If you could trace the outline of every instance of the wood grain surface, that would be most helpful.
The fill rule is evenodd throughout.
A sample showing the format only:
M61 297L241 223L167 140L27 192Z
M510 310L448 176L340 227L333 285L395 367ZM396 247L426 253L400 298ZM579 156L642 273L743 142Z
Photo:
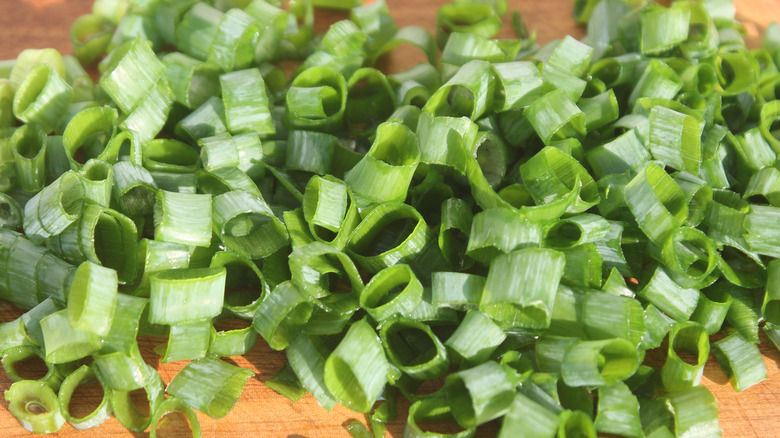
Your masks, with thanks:
M253 370L257 375L249 381L235 409L220 421L198 414L204 437L328 437L349 436L342 424L353 419L365 421L363 416L338 405L330 414L309 395L294 404L262 384L281 368L286 360L284 353L273 351L260 339L257 345L247 356L232 358L236 364ZM721 426L725 437L777 437L780 424L780 353L763 337L761 347L769 376L768 380L741 393L734 392L712 355L705 368L703 382L715 395L719 404ZM69 29L74 18L90 11L92 0L0 0L0 59L14 58L24 48L52 47L70 54ZM539 41L543 43L568 34L581 38L585 32L573 22L570 11L574 0L509 0L510 10L520 9L529 28L536 29ZM772 20L780 21L780 0L737 0L738 16L746 25L749 43L754 46L760 44L760 34ZM400 26L414 24L434 30L435 12L444 0L386 0ZM79 433L67 423L56 436L101 437L147 436L127 431L113 417L98 428ZM162 341L158 339L141 339L140 346L150 364L158 368L166 384L185 363L160 364L151 350ZM29 437L7 410L7 402L0 402L0 437ZM385 62L392 69L401 69L422 60L410 51L400 51ZM389 425L388 436L401 437L408 405L401 402L399 420ZM321 32L332 22L346 17L344 13L320 12L317 17L317 27ZM0 300L0 322L10 321L21 313ZM499 425L491 423L479 429L479 436L494 436ZM10 387L10 381L4 373L0 373L0 391ZM84 394L84 401L88 405L94 395ZM506 27L502 36L511 37L511 30ZM650 359L661 363L663 358L658 355Z

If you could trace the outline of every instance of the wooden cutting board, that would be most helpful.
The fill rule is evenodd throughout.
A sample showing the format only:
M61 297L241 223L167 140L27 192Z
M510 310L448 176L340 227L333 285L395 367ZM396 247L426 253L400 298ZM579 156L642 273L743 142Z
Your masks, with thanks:
M202 414L198 414L204 437L328 437L349 436L342 425L354 418L365 423L364 417L340 406L328 413L309 395L294 404L262 384L276 373L286 362L285 354L271 350L264 341L259 340L257 346L246 356L233 358L236 364L253 370L256 374L248 383L237 405L229 415L220 420L214 420ZM767 367L769 379L741 393L735 392L712 356L707 363L702 382L713 392L719 403L721 425L724 437L768 437L777 435L780 422L780 352L763 337L760 347ZM15 58L22 49L51 47L70 54L69 29L74 19L90 11L92 0L0 0L0 59ZM568 34L581 38L585 32L571 18L572 0L509 0L510 10L520 9L529 29L536 29L539 42L544 43ZM760 34L772 20L780 21L780 0L736 0L739 19L745 22L748 41L754 47L760 44ZM434 30L436 10L445 0L386 0L400 26L415 24ZM98 428L79 433L67 423L57 435L85 437L138 437L147 435L128 432L113 417ZM140 348L152 365L158 367L164 382L168 382L185 363L159 364L152 350L161 340L143 339ZM2 399L0 413L0 437L30 437L7 411L8 404ZM385 63L392 70L403 69L423 59L408 49L395 54ZM346 14L323 10L317 14L317 28L320 33L332 22L345 18ZM399 419L390 425L388 435L395 437L402 435L408 404L400 403ZM0 302L0 322L10 321L21 313L4 302ZM491 423L480 429L480 436L494 436L499 424ZM4 373L0 373L0 391L10 387L10 381ZM88 405L97 395L86 394L83 398ZM502 36L513 37L507 25Z

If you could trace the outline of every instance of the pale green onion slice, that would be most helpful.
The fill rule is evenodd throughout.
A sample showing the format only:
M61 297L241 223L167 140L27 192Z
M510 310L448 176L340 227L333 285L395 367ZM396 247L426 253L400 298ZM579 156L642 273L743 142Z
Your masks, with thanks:
M384 269L373 276L360 293L360 306L377 322L381 322L393 316L409 316L422 300L423 286L410 267L404 264L397 264Z
M85 193L84 186L76 172L68 171L54 182L43 189L25 205L24 232L36 242L62 232L79 218L83 210Z
M73 329L91 332L100 337L106 336L109 332L116 304L118 283L116 271L87 261L81 264L74 275L68 295L68 320Z
M687 39L689 30L689 23L691 16L691 11L681 8L664 8L652 9L648 8L641 16L641 32L640 49L643 55L659 55L670 50Z
M301 334L295 338L285 351L291 367L300 380L304 387L312 394L319 404L329 411L334 407L337 402L326 385L324 374L324 368L325 362L329 353L324 344L315 337L312 337L306 334Z
M767 370L760 352L757 346L747 341L737 332L713 343L713 352L720 365L728 377L733 387L737 391L741 391L761 382L767 378Z
M12 155L13 165L15 172L15 178L20 187L28 192L36 193L45 187L46 177L45 162L47 142L46 132L40 126L33 124L27 124L13 131L10 137L10 146Z
M446 372L450 362L445 346L433 332L429 326L421 322L403 318L395 318L386 321L380 325L380 335L387 357L391 364L397 367L403 372L413 378L422 380L440 377Z
M598 389L598 409L594 424L597 430L602 433L613 434L630 437L639 437L643 436L642 425L640 421L640 406L636 396L631 391L629 387L623 382L617 382L611 385L603 386Z
M142 412L131 397L131 393L127 391L117 390L112 390L110 399L113 413L122 425L131 431L142 432L148 427L151 421L151 417L157 407L164 399L164 385L162 380L157 372L152 368L147 365L144 371L148 377L148 382L143 388L146 397L145 401L148 408L149 415Z
M639 172L625 187L625 201L636 219L639 226L651 241L658 243L665 242L682 224L688 214L688 207L685 201L683 192L673 179L659 165L649 162Z
M484 291L480 301L479 310L496 320L501 326L534 329L547 328L550 324L555 293L564 269L564 255L551 249L529 248L514 251L496 258L490 266Z
M160 362L165 363L181 360L195 360L205 357L209 351L212 338L214 336L212 324L210 319L202 319L176 323L171 325L169 330L167 343L159 346L155 350L161 357Z
M503 330L486 315L476 310L470 310L466 314L458 327L447 340L444 345L456 354L454 355L467 363L477 364L486 361L507 337Z
M544 143L548 143L553 140L568 138L585 134L585 115L562 89L550 92L535 101L526 109L525 114L531 124Z
M169 397L163 401L156 407L150 420L151 428L149 434L150 438L155 438L158 432L168 419L164 418L168 415L179 413L183 415L187 421L190 431L190 436L197 438L201 437L201 427L196 415L192 408L179 398L175 397Z
M156 202L154 206L155 238L157 240L174 243L179 243L191 246L202 246L207 247L211 244L212 228L212 197L208 194L175 193L162 190L158 190L156 194Z
M59 430L65 422L65 418L59 408L57 396L52 389L42 382L25 380L13 384L5 393L5 400L9 402L8 409L26 430L35 433L53 433Z
M69 84L49 65L44 64L36 67L28 74L17 90L14 96L13 109L15 116L26 123L35 123L47 132L52 131L63 114L72 97L73 91Z
M627 340L619 338L595 341L576 341L566 350L561 365L561 376L566 384L570 386L600 386L609 385L632 376L637 370L639 363L639 355L634 345Z
M674 420L674 429L676 436L687 437L697 437L720 436L721 430L718 421L718 413L717 400L705 386L696 386L686 390L670 393L661 397L667 408L672 413Z
M420 151L418 147L416 135L403 124L392 122L387 122L379 126L375 140L367 154L345 175L345 181L349 186L360 205L366 205L396 201L404 201L409 185L420 160Z
M264 298L254 316L252 327L269 343L272 348L278 350L285 349L296 337L311 316L313 308L310 297L294 283L288 281L277 286Z
M228 414L235 404L246 382L254 373L249 370L232 365L215 358L203 358L189 363L178 373L168 385L166 390L169 395L179 398L188 405L214 418L221 418Z
M262 30L259 24L249 15L241 9L233 8L226 12L219 23L209 48L208 61L216 65L224 71L240 70L248 67L254 61L255 47L259 39Z
M293 81L285 99L286 106L285 119L289 129L308 129L327 132L335 131L342 125L347 101L347 87L346 82L342 74L327 66L315 66L301 72Z
M351 409L360 412L368 412L384 388L387 381L388 365L381 342L375 332L365 320L361 320L352 324L346 335L325 361L324 370L324 381L328 389L338 401Z
M703 374L704 366L710 350L708 336L704 327L697 323L687 322L680 322L673 325L670 333L667 359L661 371L662 380L665 388L670 391L680 391L698 385ZM680 357L687 354L695 359Z
M522 394L518 393L515 397L509 410L503 418L501 428L497 437L504 438L509 438L521 434L526 437L533 438L553 438L558 431L559 419L557 415L543 406Z
M157 190L157 186L148 170L140 166L129 161L120 161L113 166L114 172L114 183L112 192L119 205L119 211L129 216L142 215L148 214L153 212L155 204L155 197Z
M452 410L452 415L459 425L465 428L473 427L499 417L507 413L511 407L515 394L515 389L508 372L502 365L492 361L486 361L479 365L450 375L446 379L444 389Z
M103 395L99 404L96 408L87 414L81 417L74 417L71 413L70 406L73 395L79 385L88 384L97 377L90 366L83 365L77 369L65 378L58 392L59 409L64 417L72 426L78 430L84 430L99 426L101 424L110 417L111 413L109 398L109 392L106 388L102 389Z
M589 208L599 203L600 197L595 182L585 169L577 160L556 148L547 146L518 168L527 188L537 205L550 204L564 197L576 188L580 190L574 204L569 206L567 211L571 213L583 212Z
M45 361L53 363L65 363L80 359L98 351L101 347L102 343L100 336L91 331L81 330L72 327L69 322L68 310L60 310L49 315L40 320L40 327L42 332L45 357Z
M262 198L243 191L232 191L214 197L212 204L213 229L227 248L252 259L259 259L269 255L286 245L288 238L287 231Z
M176 269L161 271L150 276L150 288L149 321L156 324L174 324L208 318L216 316L220 313L223 305L226 274L225 268L216 268Z
M271 119L271 114L264 81L258 69L247 69L224 74L220 77L220 81L227 125L230 132L234 134L246 132L255 132L263 136L275 134L275 129Z

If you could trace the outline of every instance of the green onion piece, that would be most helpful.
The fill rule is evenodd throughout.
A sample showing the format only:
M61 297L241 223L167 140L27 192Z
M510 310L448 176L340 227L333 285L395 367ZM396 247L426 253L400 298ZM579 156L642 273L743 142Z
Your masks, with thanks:
M68 171L51 184L47 186L37 194L25 205L24 226L25 233L35 242L63 232L66 228L77 220L83 211L84 203L84 186L76 172Z
M250 370L231 365L216 358L204 358L189 363L179 372L167 386L167 394L178 398L191 407L205 413L213 418L221 418L228 414L237 401L246 382L254 373Z
M149 321L156 324L174 324L213 317L219 314L223 306L226 275L226 268L218 268L202 268L179 270L175 269L158 272L150 276L150 288Z
M583 297L581 314L584 330L589 339L608 339L616 337L627 339L635 345L639 345L646 331L643 309L638 301L632 298L608 294L588 293Z
M302 287L304 291L314 298L322 298L339 289L339 282L348 283L352 291L356 293L355 298L359 295L363 288L363 281L353 260L345 253L329 245L318 242L314 242L296 248L289 257L289 264L292 280Z
M60 310L49 315L40 320L40 326L42 331L46 362L57 363L66 363L83 358L99 350L102 344L100 336L91 331L76 329L69 324L68 310Z
M96 159L93 159L88 161L79 173L85 188L85 202L94 204L107 208L110 204L114 175L113 167L108 162Z
M59 408L57 396L52 389L42 382L25 380L13 383L5 393L5 400L9 402L8 409L26 430L35 433L52 433L58 431L66 421Z
M342 125L347 101L347 85L343 75L327 66L314 66L303 71L292 82L285 99L285 123L289 129L306 129L327 132L335 131Z
M312 394L321 406L330 411L337 402L326 385L324 374L324 366L327 356L331 352L328 352L322 342L318 342L318 339L305 334L296 337L289 346L285 350L291 367L302 383L306 390Z
M383 390L387 380L388 366L380 340L369 324L362 320L352 324L347 333L325 362L324 369L324 381L328 389L338 401L351 409L360 412L368 412Z
M199 108L209 98L220 95L219 70L217 66L197 60L179 52L171 52L163 57L162 60L166 66L165 75L171 87L175 101L191 109Z
M588 132L599 129L612 122L618 119L619 115L619 109L618 102L613 90L609 90L589 98L583 98L578 102L578 106L585 115L585 125Z
M561 365L561 376L566 384L573 387L582 386L600 386L609 385L627 378L635 373L639 364L639 356L633 344L627 340L620 338L592 341L576 341L566 350Z
M452 421L453 417L452 410L446 396L436 393L429 397L415 401L410 407L404 431L404 436L411 438L472 438L475 434L477 428L470 428L456 432L448 433L441 433L424 430L419 423L431 421Z
M185 244L191 246L200 246L207 247L211 244L212 226L212 197L208 194L177 193L158 190L154 207L155 239L168 242Z
M144 143L154 139L164 126L172 107L173 101L173 93L165 78L161 77L155 86L150 89L149 91L133 110L124 119L120 124L120 128L127 130L134 131L140 141Z
M729 378L733 388L737 391L741 391L761 382L767 378L767 374L766 367L760 352L757 346L747 341L737 332L713 343L713 352L719 364Z
M545 244L550 247L559 249L570 248L586 243L597 242L606 238L610 228L610 223L600 216L586 213L561 220L551 225L545 231Z
M2 273L3 284L2 293L2 298L23 309L31 309L40 303L37 288L38 278L37 266L45 256L45 249L35 245L18 233L3 229L1 234L3 241L1 254L4 260L5 269ZM64 298L64 292L60 298Z
M386 76L378 70L371 68L361 68L352 74L347 84L348 90L348 97L345 110L346 121L350 130L360 135L373 133L378 125L389 118L397 105L394 92Z
M234 8L227 11L220 21L209 48L208 61L219 67L224 71L240 70L248 67L254 61L255 47L260 37L261 29L259 25L252 17L242 10Z
M697 323L687 322L680 322L673 325L670 333L667 359L661 371L662 380L665 388L670 391L680 391L698 385L702 376L705 363L709 353L709 341L707 333L703 326ZM686 360L680 357L680 352L695 356L693 360Z
M142 275L134 294L142 296L148 296L149 290L149 282L150 276L156 272L172 269L186 268L189 266L190 254L189 249L186 245L180 244L146 239L142 239L138 245L138 254L139 266Z
M258 338L258 334L249 323L246 327L229 330L218 330L212 325L214 334L208 350L208 354L222 357L243 355L249 352L255 344Z
M671 99L675 97L682 87L682 82L679 76L669 65L658 59L652 59L647 65L642 75L637 82L633 89L629 98L629 105L633 107L640 98L647 97L651 97L667 99Z
M721 431L718 421L718 415L717 400L705 386L696 386L685 390L674 392L665 395L661 398L674 418L674 429L676 436L691 437L720 436Z
M161 356L161 363L173 362L180 360L195 360L205 357L209 351L210 346L213 335L213 327L210 319L204 319L176 323L171 325L170 328L167 343L159 346L154 350Z
M129 216L144 215L154 212L157 187L149 171L139 165L134 164L128 161L120 161L113 166L114 174L113 196L117 201L119 205L119 211Z
M360 293L360 305L375 321L380 322L396 315L401 316L409 316L422 300L423 286L409 266L404 264L397 264L379 271L366 285Z
M468 243L470 230L472 226L473 216L470 207L462 200L458 198L449 198L441 205L441 225L439 231L438 243L443 257L452 265L461 268L469 267L472 262L465 257L466 250Z
M10 137L10 146L12 154L13 166L15 173L15 178L20 187L30 193L36 193L45 187L46 178L45 163L47 141L46 132L40 127L36 125L27 124L13 131L13 133Z
M246 132L255 132L263 136L275 134L275 129L271 119L271 115L263 77L257 69L249 69L224 74L220 77L220 81L227 125L230 132L236 134Z
M177 397L171 397L166 399L157 405L150 420L151 425L151 429L149 433L150 438L156 438L159 429L166 421L166 416L171 414L180 413L186 418L192 438L197 438L201 437L201 428L195 412L181 399Z
M482 60L495 63L513 61L522 44L520 41L508 40L498 40L490 39L477 35L466 33L454 32L449 36L442 52L441 60L442 74L443 78L448 79L454 72L459 67L474 59Z
M548 93L535 101L526 109L525 114L532 126L544 143L548 143L555 139L562 139L585 134L585 115L564 91L559 89Z
M568 194L574 189L579 187L580 191L574 205L569 206L567 211L571 213L582 212L595 205L601 200L595 182L582 165L576 160L559 149L547 146L518 168L526 187L538 205L545 204L550 204Z
M335 158L335 152L337 147L337 138L329 134L312 131L293 130L289 133L286 151L286 168L292 170L300 170L324 175L330 172Z
M111 352L122 352L129 355L136 345L136 338L139 331L139 325L142 314L146 307L148 300L143 298L135 297L121 293L116 296L116 305L112 316L111 327L107 335L103 336L103 346L100 352L104 354Z
M303 387L301 382L288 362L283 368L268 380L265 383L266 386L272 389L276 392L284 396L294 403L306 395L306 389Z
M423 323L404 318L394 318L386 321L380 326L380 335L387 357L391 364L397 367L403 372L413 378L422 380L440 377L446 372L450 362L445 346L433 332L429 326Z
M766 103L762 107L760 113L760 122L759 127L761 132L765 139L776 153L780 153L780 141L773 132L772 129L773 124L780 118L780 100L774 100Z
M95 372L99 375L102 385L107 389L123 391L131 391L141 388L149 383L150 378L150 374L137 346L132 346L130 353L118 352L114 352L106 354L99 354L94 356L94 360Z
M458 310L466 310L478 308L481 297L486 281L485 277L465 273L451 272L435 272L432 276L432 304L437 307L446 307Z
M153 18L147 15L138 12L145 7L141 6L138 10L132 10L127 12L118 22L107 48L108 52L128 41L138 38L148 42L153 50L160 51L162 44L162 39L153 22ZM141 3L137 0L134 0L135 3Z
M87 14L79 17L74 21L70 29L70 38L73 49L73 53L80 62L85 65L89 65L93 63L101 56L105 53L112 36L114 28L113 24L98 14Z
M63 373L67 373L67 371L54 364L43 362L44 358L41 350L28 344L24 344L23 338L18 345L2 348L3 356L1 362L3 368L11 382L15 382L27 380L18 374L17 368L23 369L27 360L34 358L38 358L46 365L46 373L36 381L43 382L54 390L58 390L64 377ZM24 326L19 318L20 325L23 331ZM20 334L24 337L24 332Z
M489 4L477 2L456 2L443 5L437 12L437 39L441 47L447 40L448 34L455 32L471 34L487 38L493 38L499 31L502 25L501 18L493 7Z
M684 193L671 177L658 165L651 162L645 165L642 169L625 187L625 199L626 203L636 219L639 226L650 239L651 241L660 243L668 239L676 229L680 227L688 214L688 209L684 197Z
M106 336L110 329L117 298L117 276L116 271L87 261L81 264L76 271L68 295L68 320L73 329L91 332L100 337Z
M487 360L501 343L506 339L506 335L500 327L484 314L476 310L468 311L456 330L446 341L445 345L461 359L467 363L478 364Z
M263 297L269 290L269 284L257 264L248 258L229 251L219 251L212 256L210 267L225 267L227 272L226 285L226 291L223 308L237 317L245 319L252 319ZM267 258L263 264L267 265Z
M689 23L691 15L691 11L681 8L660 8L656 9L651 9L641 14L641 30L640 51L645 55L658 55L670 50L687 39L689 30Z
M558 429L558 437L562 438L566 438L570 436L577 437L583 437L594 438L597 436L596 429L590 417L585 412L566 410L560 413L559 416L560 421Z
M164 64L156 58L155 54L145 41L139 39L128 42L114 50L107 59L108 63L103 70L99 84L123 112L130 113L140 105L152 89L156 88L159 79L163 76L165 68Z
M479 310L498 321L499 325L507 327L517 327L536 329L549 327L551 318L555 293L564 270L564 257L562 253L549 249L529 248L514 251L498 257L491 263L484 291L480 301Z
M491 64L485 61L475 60L467 63L460 67L452 77L432 95L423 110L437 116L464 116L469 117L473 120L477 120L488 112L493 106L493 99L495 92L495 82Z
M310 301L310 297L293 282L287 281L277 286L262 300L253 320L252 326L268 343L271 347L277 350L285 349L296 337L312 314L313 306Z
M54 128L70 102L73 92L72 87L49 65L43 64L33 69L19 86L14 96L13 105L13 111L15 116L26 123L34 123L40 126L45 132L51 132Z
M319 241L330 244L338 248L344 248L351 232L360 220L357 207L346 184L339 180L329 177L322 177L315 175L308 182L304 193L303 206L304 217L313 238Z
M527 437L540 438L553 438L556 434L558 430L559 420L558 416L546 408L522 394L516 394L509 410L505 415L502 421L502 425L497 437L506 438L517 436L520 434Z
M493 361L486 361L479 365L447 376L444 389L452 410L452 415L459 425L465 428L473 427L499 417L507 413L511 407L515 396L515 389L507 371L504 367Z
M418 257L429 243L433 241L433 233L427 225L420 213L407 204L397 203L384 203L374 207L364 214L363 220L359 223L352 233L346 249L355 262L363 268L371 272L378 272L382 269L398 263L408 263ZM392 230L400 226L409 226L408 231L399 237Z
M698 301L699 294L698 290L690 288L685 288L677 284L667 273L665 269L659 266L656 269L652 277L644 288L638 294L639 296L655 305L659 309L677 321L687 321L695 309Z
M662 106L655 106L650 112L650 126L648 147L654 158L673 168L690 172L694 174L698 174L701 161L701 144L700 140L703 128L703 124L694 117L686 115Z
M195 144L199 139L218 135L227 132L227 128L225 116L225 108L222 99L216 96L212 96L196 109L177 123L175 129L175 133L181 138L186 140L191 144Z
M613 434L631 437L640 437L644 435L639 414L640 406L636 396L631 391L623 382L617 382L611 385L599 387L598 392L598 409L596 418L594 424L597 430L601 433Z
M82 365L64 379L58 393L59 409L64 417L72 426L78 430L84 430L99 426L101 424L110 417L111 412L109 400L109 392L105 388L102 390L103 396L99 404L94 410L83 416L78 418L72 416L69 407L74 393L79 385L88 383L96 378L95 374L90 367L86 365Z
M253 259L266 257L286 245L288 237L285 229L262 198L243 191L232 191L214 197L212 204L213 229L227 248Z
M704 290L698 300L697 306L690 318L691 321L697 322L703 325L707 331L708 335L712 335L720 331L732 302L732 297L728 294L711 294Z
M148 376L148 382L143 388L150 414L146 415L139 409L131 398L130 392L119 390L111 390L110 397L112 410L114 414L123 426L132 431L143 431L150 425L151 418L156 408L164 399L164 385L162 380L157 372L152 368L147 365L143 372Z
M369 151L345 176L345 181L349 186L355 196L358 203L364 205L383 202L400 201L406 198L407 190L420 160L420 152L417 145L417 138L405 125L393 122L386 122L379 126L376 138Z

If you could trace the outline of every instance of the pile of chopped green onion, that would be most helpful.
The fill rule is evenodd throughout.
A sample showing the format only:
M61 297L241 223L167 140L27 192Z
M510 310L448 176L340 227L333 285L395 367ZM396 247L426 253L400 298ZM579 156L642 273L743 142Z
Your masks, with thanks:
M72 26L73 57L50 49L26 50L0 67L0 298L28 312L0 326L1 365L14 383L5 393L9 409L27 431L54 433L67 421L79 430L98 426L112 414L129 430L155 433L167 414L181 413L195 436L201 436L195 409L217 419L229 414L252 372L221 359L249 352L260 335L271 348L285 351L289 364L267 384L292 400L309 391L326 410L338 404L367 415L371 430L357 422L346 426L355 437L384 436L387 423L395 420L397 396L411 401L404 437L471 437L485 423L499 424L499 437L593 437L604 434L632 437L719 437L717 400L700 382L710 350L738 392L767 378L759 348L759 329L780 344L780 25L771 24L759 49L748 49L732 0L677 1L666 7L644 0L576 0L574 16L589 29L583 42L570 37L539 47L516 11L512 21L520 39L494 39L508 10L507 0L457 0L439 9L436 35L416 26L398 28L384 1L298 0L285 7L277 0L95 0L92 14L80 17ZM157 351L162 362L189 361L167 386L138 350L138 336L166 337ZM428 61L392 75L371 67L400 44L413 44ZM68 406L78 386L97 380L104 398L92 413L75 417ZM314 7L349 9L350 19L336 22L323 36L314 34ZM41 380L23 380L16 366L37 356L49 370ZM660 369L644 363L647 351L667 349ZM139 412L129 395L143 389L150 413ZM244 328L218 330L214 324L225 319L244 319ZM454 433L431 432L428 422L458 424ZM292 73L278 66L287 59L299 62Z

